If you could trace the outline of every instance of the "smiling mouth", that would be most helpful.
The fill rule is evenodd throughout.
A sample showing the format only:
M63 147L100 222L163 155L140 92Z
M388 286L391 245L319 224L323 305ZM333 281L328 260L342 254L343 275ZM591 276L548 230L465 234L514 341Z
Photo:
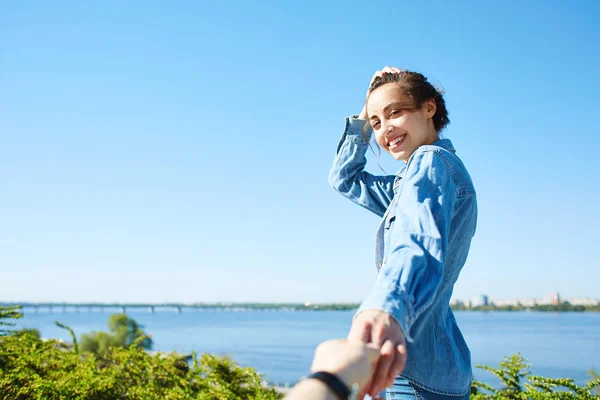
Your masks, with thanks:
M396 138L388 143L388 149L391 151L401 146L401 145L404 141L407 135L407 133Z

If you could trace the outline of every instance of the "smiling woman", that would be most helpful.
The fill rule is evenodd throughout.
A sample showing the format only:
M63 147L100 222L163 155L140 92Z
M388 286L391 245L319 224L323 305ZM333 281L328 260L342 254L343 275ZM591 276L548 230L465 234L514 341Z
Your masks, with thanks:
M439 132L450 122L442 95L419 73L387 67L373 75L365 106L359 117L348 117L329 176L329 184L346 197L383 218L377 232L376 245L376 265L379 276L372 290L363 301L353 321L349 337L376 344L380 349L380 358L367 392L373 397L388 386L388 399L468 399L472 378L470 352L459 329L449 304L454 285L466 261L477 220L477 202L472 180L449 139L440 139ZM397 160L405 161L396 175L375 176L364 171L369 140L373 131L379 145Z
M417 73L404 71L397 73L384 73L373 80L366 105L366 110L370 124L376 135L376 139L380 146L398 160L407 160L419 146L431 144L439 139L439 133L449 122L444 100L440 92L431 85L423 75Z

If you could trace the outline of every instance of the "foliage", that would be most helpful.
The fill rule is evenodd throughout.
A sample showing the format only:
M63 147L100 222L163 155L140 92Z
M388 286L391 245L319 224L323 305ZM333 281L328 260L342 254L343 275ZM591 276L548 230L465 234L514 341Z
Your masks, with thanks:
M600 372L597 371L593 369L592 369L588 372L592 381L600 379ZM595 393L599 395L600 395L600 386L599 386L595 388Z
M0 400L50 399L82 399L99 400L110 399L229 400L255 399L260 400L278 400L283 397L273 388L264 386L260 375L251 368L242 368L229 359L204 354L199 359L193 353L191 366L184 358L174 353L151 355L144 350L148 338L137 323L123 315L111 316L108 326L111 333L96 332L94 337L101 334L111 338L97 343L106 343L94 353L86 350L79 353L75 333L69 328L57 322L59 326L69 330L73 339L73 347L58 340L40 340L39 331L27 329L8 331L0 339ZM500 378L503 387L499 389L477 381L472 384L471 395L472 400L539 399L600 399L600 376L595 370L590 371L591 381L584 386L577 386L572 379L532 376L528 370L530 366L519 353L503 359L498 368L479 366ZM0 320L17 318L21 316L18 308L0 308ZM105 345L118 337L123 346Z
M32 335L38 338L38 340L41 336L40 331L36 329L30 328L22 328L24 329L14 330L12 333L12 335L23 335L27 334L28 335Z
M73 342L73 349L76 354L79 354L79 349L75 334L73 330L69 327L62 324L58 321L55 321L55 324L61 328L68 330L72 338Z
M1 327L11 327L15 325L13 322L7 322L6 320L20 319L23 315L20 310L22 308L19 306L14 306L4 307L0 306L0 337L11 333L11 330L3 328Z
M221 399L240 400L244 399L277 400L282 397L275 389L263 386L261 376L251 368L242 368L229 359L204 354L199 359L193 353L191 365L175 353L150 355L143 348L144 336L139 336L126 348L114 347L101 355L90 352L76 353L69 345L57 340L42 341L34 333L21 331L0 338L0 399L22 400L29 399L87 399L91 400L118 399L146 400L159 399L179 400L196 399L206 400ZM109 325L112 330L121 324Z
M594 395L593 390L600 385L600 378L592 379L589 383L582 387L575 384L572 378L550 378L530 375L528 369L531 365L518 353L504 359L498 369L483 365L476 366L491 372L501 380L504 388L498 389L478 381L474 381L471 390L471 400L478 400L488 399L493 400L516 399L528 400L547 399L600 399L599 395ZM529 381L524 383L524 378Z
M130 318L125 314L114 314L109 317L108 326L110 333L100 331L81 335L80 344L81 351L91 352L100 355L107 355L111 348L119 347L123 348L131 346L134 342L139 347L148 350L152 348L152 339L146 335L141 326L134 320Z
M128 349L116 348L105 357L99 357L91 353L76 354L64 344L54 340L42 341L32 335L10 336L4 338L0 343L0 399L91 399L197 399L251 399L274 400L281 397L274 389L261 386L261 376L250 368L241 368L228 359L205 355L198 360L194 354L191 367L177 355L150 355L134 343Z

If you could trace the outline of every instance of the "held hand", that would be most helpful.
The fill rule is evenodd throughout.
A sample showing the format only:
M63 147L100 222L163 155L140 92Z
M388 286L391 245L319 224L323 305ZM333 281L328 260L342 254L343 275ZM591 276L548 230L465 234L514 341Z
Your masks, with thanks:
M396 376L403 370L405 365L407 356L406 345L401 327L393 317L387 313L379 310L364 310L357 314L354 319L348 338L350 340L360 340L366 343L371 343L377 346L380 350L380 357L370 383L366 385L365 392L374 397L380 393L383 389L392 385Z
M398 73L402 71L399 68L395 67L386 66L381 70L377 70L371 79L369 85L369 89L376 77L379 77L383 75L381 74L388 73ZM367 117L366 106L364 106L359 116L360 119L367 120L368 116ZM367 89L367 92L366 97L368 97L369 92Z
M317 347L311 368L311 372L324 371L337 375L350 389L354 383L359 385L360 390L365 389L365 386L369 381L380 354L379 349L375 346L371 344L366 344L361 341L353 341L345 339L339 339L323 342Z

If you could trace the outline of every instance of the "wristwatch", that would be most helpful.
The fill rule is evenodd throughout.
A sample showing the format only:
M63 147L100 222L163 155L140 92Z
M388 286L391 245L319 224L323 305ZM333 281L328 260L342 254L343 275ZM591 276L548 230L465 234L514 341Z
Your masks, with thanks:
M335 375L325 371L319 371L313 373L305 378L308 379L315 379L319 380L327 385L329 389L333 391L340 400L356 400L358 394L359 388L358 384L354 383L351 389L340 379Z

